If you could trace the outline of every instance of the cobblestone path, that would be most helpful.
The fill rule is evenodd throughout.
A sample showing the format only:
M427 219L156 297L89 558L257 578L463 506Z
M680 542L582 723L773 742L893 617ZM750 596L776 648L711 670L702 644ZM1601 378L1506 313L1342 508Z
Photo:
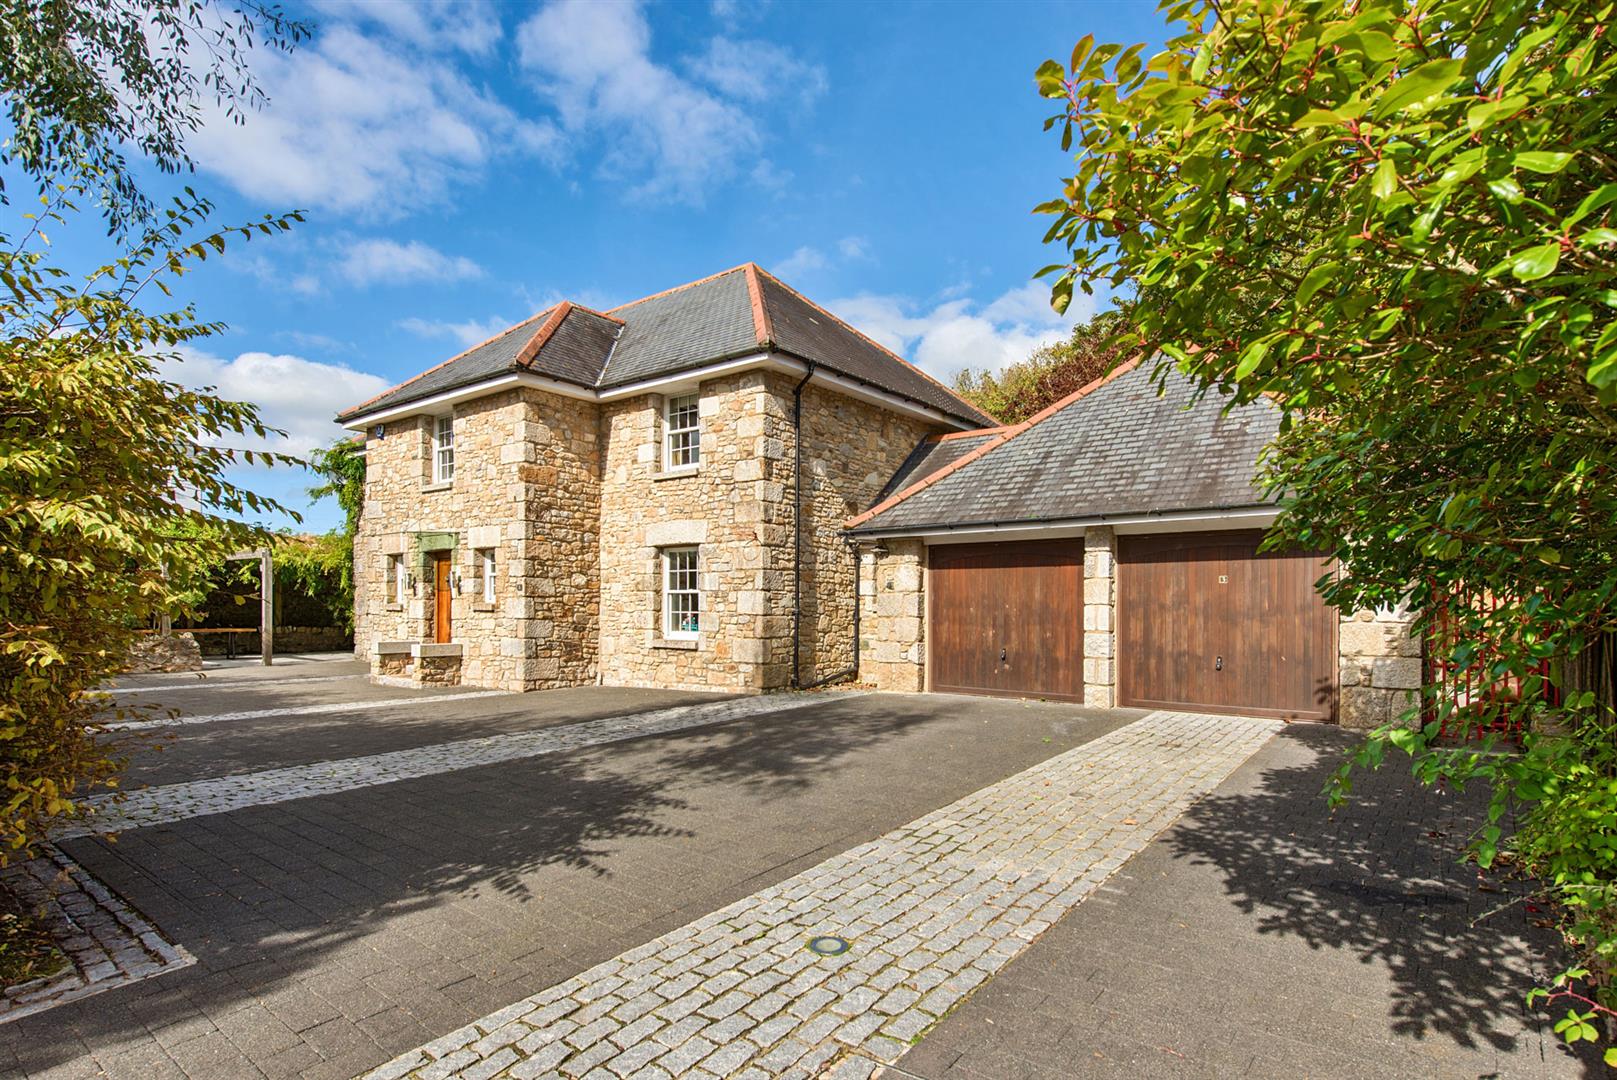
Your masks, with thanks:
M167 717L107 724L107 730L137 730L285 716L296 717L442 704L451 702L499 696L513 696L508 691L486 690L406 698L394 698L347 702L334 702Z
M120 802L102 795L85 801L94 811L91 818L54 831L51 838L59 841L92 834L128 830L249 807L347 791L447 772L580 749L586 747L799 708L824 696L807 694L772 694L682 706L553 727L535 731L474 738L392 752L141 789L126 794ZM837 691L838 700L859 695L853 692Z
M1253 754L1281 725L1274 721L1158 712L960 800L397 1058L369 1074L369 1080L462 1076L559 1077L618 1080L810 1078L834 1068L836 1078L861 1078L898 1059L915 1040ZM822 934L845 938L852 946L842 955L820 956L806 945Z

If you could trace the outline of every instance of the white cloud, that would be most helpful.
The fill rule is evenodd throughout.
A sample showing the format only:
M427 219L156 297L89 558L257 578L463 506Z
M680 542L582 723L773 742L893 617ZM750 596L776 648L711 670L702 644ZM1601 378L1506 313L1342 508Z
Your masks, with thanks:
M730 178L756 157L764 141L759 122L740 104L761 105L772 90L746 68L738 44L716 38L706 51L684 64L687 76L651 58L651 29L639 4L552 0L519 27L517 38L521 63L545 98L555 105L563 130L573 135L593 134L604 142L600 168L606 176L631 180L630 197L701 204L714 186ZM789 66L801 91L813 96L824 90L825 72L768 43L761 44L775 63ZM759 163L751 171L763 183L779 176Z
M927 307L903 297L867 294L830 302L828 308L884 345L905 356L939 380L947 382L966 367L996 370L1025 359L1036 348L1065 339L1074 325L1095 313L1093 300L1079 294L1065 315L1057 315L1049 306L1049 286L1037 281L1010 290L981 307L968 298L947 299Z
M411 47L406 40L384 34L369 36L350 23L340 21L289 56L272 49L257 49L250 61L270 100L266 108L235 124L215 107L188 146L202 167L221 176L249 197L280 205L323 208L375 218L394 217L439 200L455 188L476 180L496 158L511 155L557 158L560 135L549 122L528 120L464 77L452 60ZM381 9L407 5L377 5L362 9L370 19L393 29L407 15L383 15Z
M415 281L448 282L467 280L482 276L484 271L477 263L465 257L448 255L420 241L399 242L385 239L366 239L351 241L339 241L341 252L335 263L338 272L351 283L361 286L377 283L392 284Z
M246 351L229 360L191 347L181 350L182 360L164 362L164 376L191 388L210 386L223 398L257 404L263 422L288 433L258 442L229 438L229 445L302 455L329 443L344 432L332 419L340 411L380 393L391 385L383 378L345 366L311 361L295 355Z
M790 278L810 272L824 269L830 264L823 252L810 246L801 246L775 266L774 273L783 278Z
M313 6L323 14L361 24L371 23L383 28L398 38L429 51L446 48L476 56L488 55L504 34L496 10L492 5L451 0L410 0L406 2L378 2L374 0L318 0Z
M868 241L859 236L848 236L836 242L834 255L811 245L800 246L789 255L769 268L778 276L784 279L790 279L830 269L839 264L871 258Z
M410 317L400 320L397 325L408 332L424 338L448 338L464 348L483 342L514 325L514 321L495 316L484 320L470 319L465 321L429 320L416 317Z
M694 79L704 82L730 97L757 103L786 96L801 104L811 103L826 92L829 80L824 67L797 59L789 50L766 41L719 36L710 41L706 52L687 61L684 67Z

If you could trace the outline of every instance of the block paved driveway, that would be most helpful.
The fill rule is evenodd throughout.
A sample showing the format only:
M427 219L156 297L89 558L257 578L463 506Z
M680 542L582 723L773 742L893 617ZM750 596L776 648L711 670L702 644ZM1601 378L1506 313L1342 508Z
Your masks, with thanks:
M1038 772L1142 730L1143 713L938 696L824 694L761 714L679 729L682 706L729 707L709 696L595 688L518 696L381 690L330 664L224 672L207 686L126 696L159 699L188 719L228 713L236 718L137 731L131 783L167 786L279 770L296 778L335 762L419 760L453 744L598 730L616 740L442 772L149 825L108 841L81 836L61 846L198 957L197 965L0 1027L0 1074L33 1076L348 1077L370 1070L536 995L554 994L725 908L861 859L955 802L983 809L990 785L1015 797L1051 786ZM1549 946L1518 918L1501 932L1466 930L1470 917L1494 903L1428 845L1407 843L1434 811L1394 780L1379 788L1358 819L1330 822L1316 797L1335 732L1296 728L1268 741L1168 834L1149 836L1181 809L1161 797L1124 820L1141 837L1096 872L1124 869L1042 935L1036 918L974 993L897 1057L889 1076L1359 1075L1368 1058L1435 1075L1573 1075L1572 1066L1520 1013L1517 982ZM673 717L657 735L600 727L626 715ZM1475 807L1449 800L1432 831L1462 829ZM1320 1055L1300 1068L1290 1040L1310 1042ZM719 1075L716 1056L676 1075ZM876 1062L854 1057L833 1064L842 1076ZM1286 1030L1325 1017L1316 1038ZM166 687L186 680L157 675L140 681ZM512 1063L484 1056L467 1071Z

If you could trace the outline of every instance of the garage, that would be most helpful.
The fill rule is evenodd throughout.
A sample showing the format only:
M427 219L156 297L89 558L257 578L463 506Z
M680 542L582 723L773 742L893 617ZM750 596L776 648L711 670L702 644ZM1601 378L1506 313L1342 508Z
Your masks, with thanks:
M1081 701L1083 697L1083 599L1084 549L1081 539L1028 542L942 545L929 548L930 687L936 691Z
M1337 616L1319 596L1313 584L1325 569L1319 553L1258 553L1259 531L1119 537L1116 593L1118 704L1131 707L1181 709L1313 720L1334 720L1337 694Z

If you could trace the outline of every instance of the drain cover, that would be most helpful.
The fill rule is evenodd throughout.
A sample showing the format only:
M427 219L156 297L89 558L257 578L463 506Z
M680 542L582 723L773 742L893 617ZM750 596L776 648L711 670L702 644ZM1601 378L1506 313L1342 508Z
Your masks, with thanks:
M807 948L820 955L831 956L843 954L851 948L850 943L841 937L833 936L817 936L808 942Z

